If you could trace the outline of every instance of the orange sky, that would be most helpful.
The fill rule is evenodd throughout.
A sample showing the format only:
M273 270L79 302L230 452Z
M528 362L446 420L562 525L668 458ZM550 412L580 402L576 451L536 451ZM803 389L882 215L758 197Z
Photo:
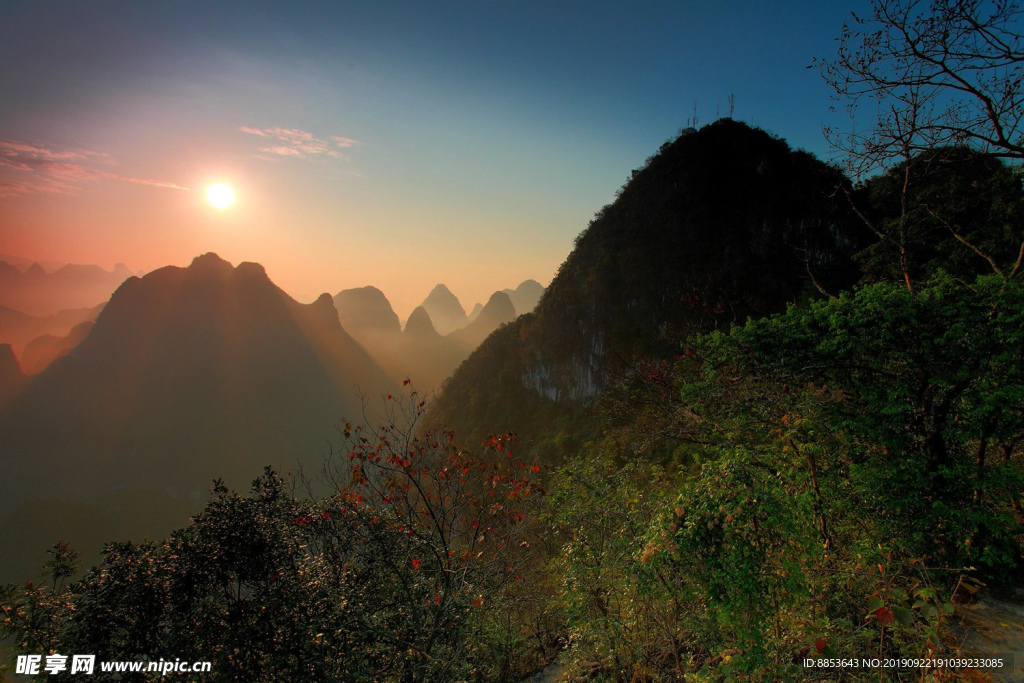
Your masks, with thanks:
M867 0L836 4L807 2L567 3L304 3L299 6L255 0L244 7L204 2L151 3L114 1L107 3L4 3L0 60L0 160L0 252L32 259L154 269L212 251L232 262L258 261L276 283L301 301L369 283L383 290L403 319L439 281L449 286L466 308L530 277L548 285L579 234L639 165L683 127L730 113L824 156L829 151L820 131L829 114L829 90L810 62L831 53L843 21ZM204 201L204 188L215 181L230 184L238 195L235 207L220 212Z

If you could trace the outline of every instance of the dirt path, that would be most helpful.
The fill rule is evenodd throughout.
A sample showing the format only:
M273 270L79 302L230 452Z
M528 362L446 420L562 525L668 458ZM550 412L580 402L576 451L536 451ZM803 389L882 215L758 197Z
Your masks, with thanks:
M560 683L567 667L556 661L537 673L521 682L522 683Z
M966 631L963 648L965 654L989 655L1013 653L1014 659L1014 669L1012 673L993 673L995 680L1016 683L1024 683L1024 591L1019 591L1013 602L999 600L986 595L971 605L960 609Z
M988 596L983 596L973 604L961 607L959 611L964 626L963 654L977 656L1005 655L1012 652L1014 659L1014 672L991 673L993 680L1003 683L1024 683L1024 591L1019 590L1013 601L1001 600ZM557 661L520 683L561 683L567 666Z

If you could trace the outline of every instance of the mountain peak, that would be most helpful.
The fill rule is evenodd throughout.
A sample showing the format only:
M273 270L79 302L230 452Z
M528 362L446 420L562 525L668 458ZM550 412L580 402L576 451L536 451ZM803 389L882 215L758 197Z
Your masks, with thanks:
M438 335L431 318L427 310L422 306L418 306L411 314L405 326L404 335L411 336L427 336L434 337Z
M445 335L466 325L466 313L458 299L444 284L437 284L421 305L427 311L436 331L440 334Z
M233 270L232 264L227 261L222 259L215 252L208 252L194 258L188 268L189 271L215 274L227 274Z
M512 320L517 316L516 310L509 295L503 291L498 291L493 293L487 303L482 309L477 320L486 320L495 324L499 325Z
M401 325L388 300L382 291L372 286L347 289L340 292L332 299L342 325L348 332L358 338L365 333L376 334L399 335L401 331Z
M200 491L213 475L248 482L263 463L279 463L290 454L316 453L339 416L354 414L357 393L395 386L362 347L342 329L330 295L324 294L311 304L299 304L269 280L260 264L244 263L235 268L213 253L196 257L188 268L167 267L124 281L84 339L70 353L31 380L32 392L22 392L0 411L0 430L5 443L28 443L16 458L0 458L0 480L12 481L19 475L26 484L15 490L5 486L0 492L4 504L35 494L24 475L51 457L65 457L70 464L46 483L56 491L94 493L117 483L148 486L156 481ZM146 459L135 457L144 448Z
M261 264L253 262L242 262L234 269L236 274L240 276L250 277L258 279L269 279L264 268ZM230 263L224 262L230 267ZM193 264L196 263L194 259Z
M435 296L454 297L454 295L446 285L442 283L439 283L433 288L428 296L428 299Z
M520 315L533 311L546 289L538 282L532 279L527 279L521 283L515 290L507 289L503 290L510 298L517 314Z

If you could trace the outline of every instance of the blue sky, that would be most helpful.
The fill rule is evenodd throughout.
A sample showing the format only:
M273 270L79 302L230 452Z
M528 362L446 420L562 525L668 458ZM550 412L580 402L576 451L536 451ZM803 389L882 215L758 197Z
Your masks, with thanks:
M232 261L259 260L277 283L301 299L371 283L384 290L403 318L437 282L446 282L467 307L531 276L546 285L586 224L645 159L696 114L701 125L728 113L728 96L735 95L735 115L826 159L831 155L820 130L826 122L845 122L830 111L830 92L810 61L831 56L843 22L867 3L764 2L589 3L154 3L148 2L0 3L0 141L0 252L41 259L112 264L120 260L137 269L187 263L195 254L213 250ZM217 211L201 200L204 186L212 182L229 183L239 199L231 209Z

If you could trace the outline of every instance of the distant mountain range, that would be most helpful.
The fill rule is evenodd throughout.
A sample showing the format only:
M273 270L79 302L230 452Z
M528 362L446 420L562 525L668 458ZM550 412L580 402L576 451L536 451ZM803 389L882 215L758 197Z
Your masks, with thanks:
M104 305L36 317L0 306L0 581L26 578L45 556L44 549L58 537L77 542L95 562L100 540L166 533L198 506L214 478L223 477L230 487L244 488L268 463L287 473L301 466L315 476L341 418L362 420L362 393L374 407L379 396L399 393L403 378L413 378L421 388L437 388L488 334L517 315L509 294L496 292L471 323L443 284L424 302L462 312L461 327L447 335L438 334L425 307L417 307L404 330L382 291L369 287L340 292L333 300L325 293L314 304L299 304L274 285L259 264L243 263L235 267L213 254L204 254L186 268L166 267L141 278L129 275ZM47 280L39 267L11 278Z
M95 320L106 304L106 301L90 308L58 311L56 314L44 316L33 316L11 308L0 306L0 343L10 344L19 356L30 342L38 337L47 336L63 337L69 334L73 328L82 323Z
M532 312L539 302L545 291L545 288L535 280L529 279L520 284L515 290L507 289L501 290L508 295L518 315Z
M32 264L24 270L4 260L0 260L0 306L16 310L34 316L49 316L63 310L91 308L106 301L122 282L134 275L124 264L117 263L112 271L107 271L96 265L83 265L67 264L49 273L37 263Z
M486 305L478 305L472 316L467 316L459 301L444 284L437 285L409 317L403 329L384 293L372 286L345 290L333 297L343 325L394 378L401 379L410 378L417 387L426 390L437 390L460 363L493 331L516 318L517 314L531 311L544 287L529 279L514 290L495 292ZM515 307L509 292L518 297L523 310ZM445 321L439 325L435 319Z
M338 420L360 414L359 391L373 396L397 386L363 348L344 331L329 295L305 306L296 302L274 285L259 264L244 263L235 268L212 253L196 258L188 268L167 267L123 283L82 340L35 378L0 413L0 505L43 495L91 496L122 486L154 486L205 492L212 477L224 476L233 486L245 486L267 463L293 469L298 457L314 463L324 451Z
M35 260L4 253L0 253L0 261L3 261L16 268L22 271L28 270L32 265L37 264L49 274L68 264L64 262L48 260Z

